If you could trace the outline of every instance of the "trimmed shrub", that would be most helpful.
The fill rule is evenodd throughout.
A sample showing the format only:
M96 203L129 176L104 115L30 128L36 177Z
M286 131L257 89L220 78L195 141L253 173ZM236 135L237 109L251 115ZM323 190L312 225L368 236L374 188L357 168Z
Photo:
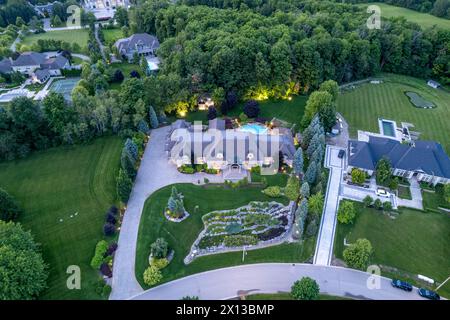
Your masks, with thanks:
M151 266L153 266L159 269L160 270L166 267L169 263L169 261L165 258L159 259L153 258L151 261Z
M311 278L307 277L303 277L302 279L296 281L291 288L291 294L294 299L299 300L315 300L319 298L320 289L316 281Z
M338 212L338 216L337 218L340 223L347 224L351 224L353 223L357 213L353 202L347 201L341 201Z
M144 283L150 286L152 286L160 282L162 279L163 278L160 270L157 268L153 266L150 266L145 270L143 275Z
M373 199L370 195L368 195L363 199L363 203L365 207L370 207L373 203L374 200Z
M259 103L257 101L253 100L250 100L246 102L243 109L245 114L250 118L256 118L258 115L260 111Z
M267 188L263 190L261 192L270 197L276 198L281 196L281 188L278 186L271 186Z
M111 236L115 234L115 225L111 223L107 222L108 223L105 223L103 227L103 231L105 236Z
M90 264L92 268L97 269L99 269L105 258L105 255L108 249L108 243L104 240L102 240L97 243L94 256L91 260Z
M111 256L113 254L114 254L118 247L118 244L116 243L111 243L108 248L107 253L106 251L106 255Z
M113 277L112 276L112 271L109 265L109 264L104 262L104 263L101 264L100 269L101 274L108 277L109 278Z

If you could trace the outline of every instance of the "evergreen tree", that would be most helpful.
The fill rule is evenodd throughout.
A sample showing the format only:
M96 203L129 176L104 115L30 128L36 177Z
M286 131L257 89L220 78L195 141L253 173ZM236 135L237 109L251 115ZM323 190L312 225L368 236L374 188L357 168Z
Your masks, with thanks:
M310 194L310 189L309 184L306 180L301 186L300 193L303 198L308 198Z
M303 166L304 162L303 157L303 150L300 148L298 148L295 153L294 156L293 163L293 167L295 174L299 176L300 175L303 173Z
M153 129L154 129L158 128L159 124L159 122L155 111L153 107L151 105L149 108L149 114L150 124Z
M138 148L136 144L129 138L128 138L125 143L125 147L124 152L126 152L135 162L138 158Z
M305 174L305 178L307 182L311 185L312 183L313 185L316 180L317 172L317 167L316 163L312 162L309 165Z
M128 177L132 180L135 178L137 171L135 167L135 162L127 152L122 152L121 159L121 167Z
M132 189L132 181L127 175L124 170L120 169L119 171L119 175L116 181L117 185L117 193L119 198L123 203L127 203L128 200Z

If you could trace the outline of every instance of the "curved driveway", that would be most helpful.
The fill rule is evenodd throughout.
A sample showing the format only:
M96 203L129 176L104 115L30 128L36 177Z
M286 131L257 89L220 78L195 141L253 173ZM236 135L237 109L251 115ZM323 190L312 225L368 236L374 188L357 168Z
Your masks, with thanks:
M413 300L424 299L417 294L416 288L411 292L406 292L392 287L389 279L382 277L377 277L380 281L380 289L369 289L367 285L369 274L364 272L340 267L326 266L307 264L268 263L264 264L255 264L226 268L200 273L170 282L148 290L133 297L136 300L177 300L185 296L197 296L203 300L211 300L228 299L236 297L243 293L275 293L279 291L289 292L293 282L304 276L308 276L316 280L319 285L321 293L358 299L395 300Z
M155 191L165 186L175 183L194 183L203 182L204 177L208 177L211 182L222 182L222 175L188 174L180 174L174 165L169 163L167 153L165 149L166 136L170 131L170 126L166 126L158 129L152 130L150 139L145 150L132 192L130 196L121 226L118 243L118 249L115 254L113 268L112 291L110 299L126 299L143 291L136 279L135 274L135 263L137 238L140 220L146 199Z

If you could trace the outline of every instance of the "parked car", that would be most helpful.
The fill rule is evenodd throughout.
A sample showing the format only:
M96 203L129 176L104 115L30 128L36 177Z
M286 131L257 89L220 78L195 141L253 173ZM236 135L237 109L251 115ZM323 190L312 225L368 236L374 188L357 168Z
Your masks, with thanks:
M396 279L392 279L391 284L394 287L407 291L412 291L413 288L412 285L407 282Z
M342 159L343 158L345 154L345 150L343 150L341 149L338 154L338 158Z
M419 288L418 290L418 294L423 297L432 300L440 300L440 296L435 292L424 288Z
M384 189L382 188L377 188L376 193L378 196L383 197L390 197L390 193Z

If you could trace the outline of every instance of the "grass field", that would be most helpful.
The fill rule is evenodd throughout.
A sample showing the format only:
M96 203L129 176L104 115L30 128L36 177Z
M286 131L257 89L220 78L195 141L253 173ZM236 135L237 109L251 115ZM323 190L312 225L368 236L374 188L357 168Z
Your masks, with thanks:
M213 255L198 258L188 265L184 265L183 260L190 250L191 246L203 228L201 217L205 214L214 210L236 208L247 204L251 201L270 201L271 199L261 193L261 188L251 186L239 189L225 189L221 186L214 185L206 186L197 186L189 184L179 184L176 189L184 194L185 209L192 214L189 218L180 223L170 222L162 215L173 186L168 186L153 193L146 201L139 228L136 263L136 276L141 285L146 289L142 276L144 271L148 266L148 261L150 245L159 237L163 237L169 242L169 246L176 252L171 264L163 270L164 282L207 270L243 264L242 259L242 252L236 252ZM303 246L299 243L285 244L267 248L249 251L245 259L245 263L270 262L299 262L308 260L313 254L315 239L308 239ZM280 199L276 201L287 203L286 199ZM199 206L198 211L194 209L197 204Z
M293 96L292 100L271 100L259 102L260 106L260 112L259 117L266 118L270 120L275 117L288 122L292 124L296 124L297 128L304 113L304 110L308 96ZM188 113L185 119L188 121L201 121L205 123L207 122L207 111L196 111ZM240 103L232 110L231 110L227 116L232 117L238 117L243 111L244 103ZM175 116L169 119L175 120Z
M251 294L253 295L246 296L245 300L294 300L290 293L286 292L278 292L280 293L266 294ZM341 297L328 295L324 294L320 294L318 300L350 300L352 299Z
M124 62L120 63L114 63L110 65L113 70L116 69L120 69L122 72L124 76L124 80L130 78L130 73L134 70L138 72L141 76L142 78L142 71L140 66L135 64L132 64L127 62ZM120 87L121 83L112 83L110 86L111 89L116 89L117 91Z
M104 41L105 42L104 44L108 46L115 43L118 39L124 38L123 33L121 29L115 28L117 29L103 29Z
M339 95L337 103L337 110L342 113L349 124L351 136L356 137L357 129L366 130L374 132L379 131L377 118L391 119L397 121L399 126L401 121L412 123L415 127L411 130L421 132L420 139L424 140L428 139L437 141L441 143L446 151L450 154L450 140L448 136L450 129L450 93L441 90L437 90L427 86L425 80L409 77L397 75L384 75L381 77L385 83L379 84L372 84L368 83L360 85L351 91L345 92ZM420 109L413 106L403 91L411 91L416 92L426 99L433 102L437 107L433 109Z
M430 14L424 13L419 12L405 8L395 6L383 3L375 2L369 2L371 3L358 4L359 7L364 8L371 4L377 4L381 9L381 21L383 21L383 17L389 18L394 17L398 17L403 16L409 21L414 22L425 28L431 27L434 25L444 29L450 29L450 20L445 19L434 16Z
M49 288L42 294L41 299L100 299L94 290L99 277L98 273L89 266L96 244L102 237L102 228L106 211L115 201L115 178L119 165L120 152L122 145L121 139L114 137L99 138L89 145L70 147L61 147L34 154L22 160L0 163L0 185L17 199L24 211L19 220L26 229L30 229L37 241L41 243L44 258L49 267L50 275L48 281ZM81 269L81 290L67 290L66 285L67 275L66 270L69 265L78 265Z
M43 33L37 34L32 34L25 37L21 43L30 46L34 43L41 39L48 39L59 40L64 41L70 43L78 43L81 49L81 52L84 53L87 51L88 33L88 29L79 29L75 30L65 30L51 31Z
M356 203L359 214L354 225L346 225L338 224L334 247L334 254L341 259L344 248L344 237L350 244L361 238L366 238L371 242L374 249L373 263L397 268L400 274L405 273L414 275L421 274L432 278L439 282L443 282L449 275L450 265L450 232L450 220L448 215L436 213L418 211L402 208L398 217L393 219L374 209L363 207L361 203ZM440 293L450 297L450 283L439 289Z

